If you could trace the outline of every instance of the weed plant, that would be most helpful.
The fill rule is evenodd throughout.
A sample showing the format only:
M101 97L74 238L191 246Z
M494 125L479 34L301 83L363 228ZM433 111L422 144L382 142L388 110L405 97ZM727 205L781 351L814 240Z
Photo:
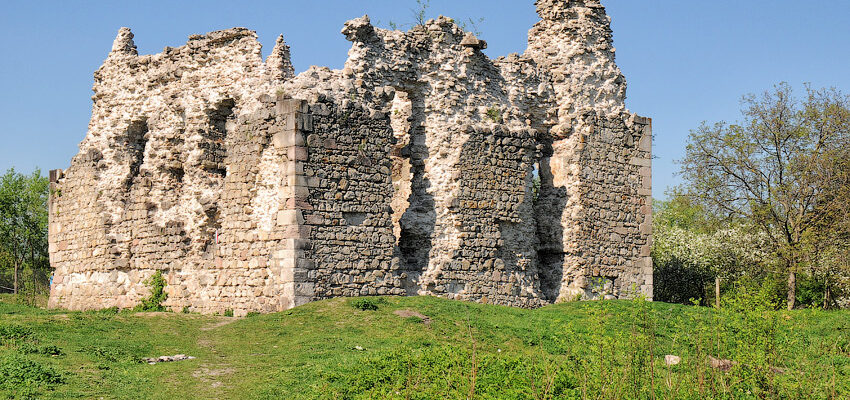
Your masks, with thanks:
M159 312L167 310L162 304L167 298L167 294L165 294L164 290L166 283L161 271L157 271L143 283L150 289L150 295L142 299L139 305L136 306L134 310L141 312Z

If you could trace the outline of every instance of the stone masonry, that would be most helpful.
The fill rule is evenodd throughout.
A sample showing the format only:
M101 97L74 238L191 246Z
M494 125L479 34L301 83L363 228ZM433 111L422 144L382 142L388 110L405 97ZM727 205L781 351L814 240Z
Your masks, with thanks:
M331 296L422 295L525 307L586 298L626 298L652 294L651 235L651 121L625 110L626 81L614 61L610 20L599 0L537 0L540 21L530 30L527 51L492 60L481 52L487 43L462 29L450 18L440 17L405 32L376 28L366 16L347 22L341 32L353 44L342 70L315 67L295 76L287 46L281 37L265 61L255 33L242 27L189 37L188 44L153 55L138 55L129 29L122 27L106 60L94 75L92 119L69 169L51 171L49 251L55 272L49 306L76 309L135 306L150 291L143 282L158 270L167 278L167 307L210 313L273 312Z

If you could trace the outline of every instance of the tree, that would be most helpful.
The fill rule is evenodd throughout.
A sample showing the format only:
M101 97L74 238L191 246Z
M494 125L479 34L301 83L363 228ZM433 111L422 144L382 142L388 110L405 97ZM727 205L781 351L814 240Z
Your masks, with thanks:
M689 197L675 190L667 193L668 200L653 202L653 231L652 254L654 270L654 298L659 301L690 304L692 299L699 299L706 306L713 293L715 304L719 306L721 281L725 283L725 288L745 277L755 277L753 273L763 270L766 248L764 236L747 234L750 230L745 221L717 221Z
M49 266L47 251L47 235L48 217L47 213L48 183L46 177L42 177L38 169L29 176L17 173L13 168L0 177L0 251L3 255L0 259L3 270L12 269L12 291L17 294L21 285L21 276L25 267L29 266L31 274L34 278L37 271L45 271Z
M681 162L681 172L688 185L689 195L716 214L731 218L741 218L748 221L769 239L775 254L782 262L787 278L787 303L789 310L795 306L796 296L797 272L806 260L805 247L807 238L813 235L824 222L823 208L833 208L825 176L835 173L834 168L841 167L840 163L828 162L850 144L850 99L834 89L815 90L806 85L806 98L802 101L795 99L789 84L782 83L760 96L748 95L742 99L743 122L731 125L721 122L711 125L704 123L690 134L685 157Z
M850 148L844 146L834 146L827 155L818 160L819 164L817 177L822 191L820 200L816 206L816 228L803 239L808 255L809 270L815 281L815 286L821 293L809 293L810 302L816 302L813 296L818 294L822 297L818 302L825 308L837 307L837 297L850 294Z

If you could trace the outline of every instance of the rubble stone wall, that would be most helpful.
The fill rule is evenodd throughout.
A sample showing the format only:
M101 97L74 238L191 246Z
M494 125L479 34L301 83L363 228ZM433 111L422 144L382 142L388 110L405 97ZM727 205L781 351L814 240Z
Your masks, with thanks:
M448 298L527 307L581 298L651 296L651 122L625 109L625 80L615 64L610 20L598 0L539 0L536 4L541 20L530 30L528 51L492 60L481 52L487 43L464 30L444 16L403 32L376 28L366 16L347 22L341 31L353 46L342 70L315 67L295 76L288 48L281 36L265 61L254 33L242 27L190 37L186 45L154 55L137 55L131 31L122 27L103 66L96 73L91 124L69 169L51 172L49 252L55 273L49 306L76 309L131 307L149 293L144 281L158 270L167 278L168 307L210 313L284 310L314 300L339 296L386 295L434 295Z
M309 194L303 212L304 223L309 231L310 246L305 255L309 266L308 283L314 286L313 298L370 295L403 295L403 273L393 261L395 241L391 217L392 184L390 151L393 134L389 118L371 118L368 111L353 103L341 108L332 102L325 101L311 105L313 130L306 138L306 157L304 169Z

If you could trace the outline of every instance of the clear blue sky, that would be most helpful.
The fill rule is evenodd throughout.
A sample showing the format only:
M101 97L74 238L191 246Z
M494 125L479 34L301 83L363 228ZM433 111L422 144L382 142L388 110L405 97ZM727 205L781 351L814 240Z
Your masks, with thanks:
M166 46L181 46L189 35L237 26L256 30L267 55L280 32L292 47L293 62L298 73L313 64L340 68L350 45L339 33L344 21L367 13L377 25L410 22L415 0L351 0L203 1L4 1L0 22L0 172L12 167L25 172L67 167L85 133L90 115L92 75L107 55L119 26L132 27L140 54L158 53ZM654 195L661 198L666 188L677 183L675 159L681 159L688 132L702 121L738 120L740 95L765 90L784 80L801 90L805 81L817 87L832 86L850 93L850 0L602 0L613 22L617 60L628 81L628 108L654 120ZM531 0L431 0L430 16L442 14L461 20L470 17L485 18L479 28L490 47L485 51L492 57L525 51L528 30L537 19Z

